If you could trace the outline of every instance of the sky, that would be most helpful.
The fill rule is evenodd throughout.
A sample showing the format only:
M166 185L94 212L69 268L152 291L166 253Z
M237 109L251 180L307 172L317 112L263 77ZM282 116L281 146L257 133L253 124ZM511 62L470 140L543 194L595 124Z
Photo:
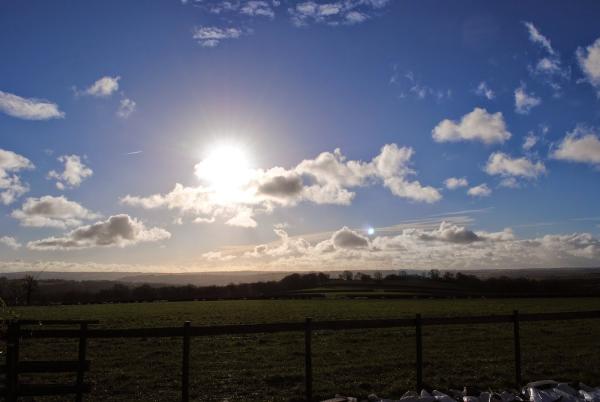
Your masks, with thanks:
M462 269L600 266L600 4L592 1L540 1L520 2L361 0L315 1L275 0L21 1L0 1L0 273L25 270L182 272L231 270Z

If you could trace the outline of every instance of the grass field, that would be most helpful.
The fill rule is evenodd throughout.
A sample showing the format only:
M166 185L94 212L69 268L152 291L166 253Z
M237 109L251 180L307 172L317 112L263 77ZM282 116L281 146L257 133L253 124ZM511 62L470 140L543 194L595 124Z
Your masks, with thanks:
M421 313L425 316L442 316L511 313L515 308L525 313L592 310L600 310L600 298L569 298L565 299L377 300L265 300L63 306L18 308L19 318L50 319L99 319L100 327L115 328L170 326L189 320L195 325L300 321L309 316L316 320L333 319L399 318ZM191 395L194 400L235 401L300 400L303 393L303 333L271 335L231 336L192 339ZM373 392L386 397L399 397L404 391L414 388L415 341L413 329L316 332L313 339L314 394L324 399L338 393L363 396ZM88 401L176 401L179 395L181 344L179 339L90 340L89 356L92 361L91 379L94 384L94 391ZM441 389L469 384L495 388L511 386L514 378L512 339L512 326L508 324L424 327L424 381ZM525 380L543 379L578 380L595 385L600 381L600 348L596 345L600 332L600 320L566 322L522 323L521 328ZM21 352L24 359L72 359L76 357L76 342L62 341L28 340L24 344Z

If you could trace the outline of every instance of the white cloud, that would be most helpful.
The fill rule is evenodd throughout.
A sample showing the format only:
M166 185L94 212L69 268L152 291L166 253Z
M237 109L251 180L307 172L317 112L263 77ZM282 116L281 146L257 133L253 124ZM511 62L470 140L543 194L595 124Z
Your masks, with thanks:
M539 60L535 66L535 71L539 73L543 73L551 75L554 74L562 74L562 70L560 65L560 61L557 59L546 57L544 57Z
M240 13L245 14L251 16L262 16L270 18L275 18L275 13L273 9L270 4L266 1L258 0L250 0L243 4L240 9Z
M97 80L91 85L87 88L82 91L76 91L77 94L82 95L86 95L96 97L109 97L119 89L119 80L122 78L119 76L104 76Z
M541 99L532 94L527 93L523 85L514 90L515 108L515 112L522 114L528 114L531 109L541 104Z
M570 80L570 68L562 68L559 53L553 48L549 39L545 36L530 22L523 22L528 31L530 41L539 47L545 54L533 66L529 65L529 70L532 75L539 77L554 90L554 96L560 96L560 91L562 87L562 81Z
M57 104L46 100L33 98L25 98L6 92L0 91L0 111L10 116L27 120L45 120L65 117L65 113L60 110Z
M364 22L370 17L366 14L358 11L350 11L345 15L345 19L346 23L351 25L354 24L358 24Z
M58 158L58 161L64 164L64 169L62 173L53 170L48 173L47 178L57 180L56 185L58 189L63 190L67 187L74 188L79 186L84 180L92 175L93 171L81 161L81 157L77 155L63 155Z
M215 47L220 44L221 41L231 39L236 39L242 36L245 33L242 29L234 27L222 28L214 26L203 26L194 28L193 37L203 47Z
M409 147L399 147L395 144L386 144L381 149L379 154L369 162L356 161L352 160L347 161L338 148L333 153L327 152L322 153L314 159L303 161L293 170L299 174L311 176L319 185L310 191L316 191L319 196L327 195L326 199L330 199L333 194L340 204L349 204L355 194L348 192L345 188L365 185L371 180L380 180L394 195L416 201L431 203L436 202L442 198L439 191L432 187L422 185L417 181L412 181L407 178L415 173L410 167L410 161L414 153L413 149ZM309 197L312 201L317 202L319 197Z
M406 98L409 94L419 100L423 100L431 98L439 102L450 99L452 96L452 91L449 89L435 89L421 82L412 71L408 71L402 74L399 70L397 65L394 65L392 75L389 81L392 84L402 88L400 98Z
M384 180L385 186L389 188L392 193L396 196L418 202L433 203L438 202L442 197L438 190L436 188L429 186L424 186L418 181L408 181L404 178L400 177L391 177Z
M76 202L69 200L63 196L56 197L47 195L39 198L28 198L23 204L21 208L13 211L10 215L19 221L22 226L31 227L48 227L63 228L81 225L83 221L99 218L99 215L88 210Z
M91 225L82 226L72 231L61 237L50 237L45 239L28 242L27 247L32 250L65 250L80 249L96 247L125 247L137 244L143 242L154 242L164 240L170 238L171 234L167 231L157 227L147 228L141 221L124 214L109 217L106 221L101 221Z
M288 12L291 18L292 23L297 26L305 26L312 23L324 24L332 26L345 25L351 25L361 23L376 15L376 10L384 8L389 2L389 0L383 0L375 1L363 0L359 1L345 0L321 3L310 0L296 3L288 8Z
M212 14L219 15L224 22L230 22L234 16L233 14L238 14L242 17L266 17L272 20L275 16L275 10L280 4L279 0L268 1L264 0L241 0L231 1L211 0L209 1L195 2L194 6L205 10Z
M462 187L466 187L468 186L468 182L466 178L460 178L450 177L444 181L444 183L447 189L453 190Z
M136 109L136 102L129 98L124 98L120 100L120 102L119 107L116 113L118 117L124 118L128 118Z
M550 54L554 56L555 52L553 48L549 39L543 35L541 33L531 22L523 22L529 33L529 38L531 42L540 46Z
M525 151L529 151L530 150L538 143L539 139L537 136L536 136L531 132L529 132L525 138L522 147Z
M14 237L8 236L1 236L0 239L0 244L2 244L14 250L15 250L19 249L22 245Z
M598 96L600 96L600 37L595 42L584 49L579 47L577 50L577 57L581 68L588 82L596 88Z
M511 137L511 133L507 129L503 116L501 112L493 113L488 113L486 109L476 107L473 111L463 116L459 122L447 119L440 122L432 131L432 137L437 142L477 141L480 141L486 144L503 143Z
M279 240L274 244L269 245L263 244L255 246L252 251L244 252L245 257L257 258L272 257L278 258L291 257L300 257L310 252L311 243L302 238L291 238L284 229L275 227L274 232ZM217 257L221 260L232 260L237 257L230 254L222 254Z
M251 28L245 28L254 18L266 18L272 20L276 17L276 11L283 2L279 0L204 0L191 2L195 8L199 8L213 15L218 20L216 25L196 27L192 36L202 47L214 47L219 45L222 40L235 39L253 32ZM336 0L327 2L309 0L305 1L300 0L287 3L287 12L293 25L300 27L312 24L323 24L331 26L346 26L360 24L381 14L386 6L392 2L388 0ZM182 4L189 4L189 0L184 0Z
M34 167L30 160L21 155L15 153L11 151L5 150L0 148L0 202L5 205L9 205L22 195L29 191L29 186L25 183L22 182L20 177L17 173L22 170L33 169Z
M582 126L577 126L572 132L568 133L554 151L551 156L556 159L577 162L600 165L600 137L595 130Z
M521 185L517 179L513 176L509 176L511 177L506 177L501 180L499 184L500 187L513 188L513 189L521 187Z
M513 158L506 154L501 152L495 152L490 155L484 171L490 175L499 175L505 177L519 177L529 179L534 179L538 177L542 174L546 173L546 169L544 165L541 161L533 162L525 157Z
M481 81L475 91L476 95L482 96L488 99L489 100L491 100L495 98L495 92L491 89L489 87L485 81Z
M492 192L490 188L488 187L486 183L484 183L477 186L469 188L467 192L468 195L475 197L485 197L490 196Z
M349 205L355 196L352 188L380 183L391 191L394 195L414 201L432 203L442 199L438 190L410 178L417 173L409 167L414 150L408 147L399 147L395 144L388 144L381 148L380 153L369 162L347 160L338 148L332 152L323 152L313 159L306 159L290 169L275 167L267 170L259 169L252 169L236 174L236 188L228 188L224 193L203 176L205 160L196 165L197 176L203 183L196 187L186 187L179 183L168 193L142 197L127 195L120 201L125 204L149 209L158 208L167 208L191 215L199 222L213 222L216 218L224 219L227 224L248 227L256 227L255 213L268 213L279 207L291 207L303 202L326 204Z
M253 228L257 226L257 222L253 219L254 211L250 208L239 208L235 213L235 215L227 220L225 224L232 226L242 227L249 228ZM205 222L210 223L210 218L207 222L205 219Z

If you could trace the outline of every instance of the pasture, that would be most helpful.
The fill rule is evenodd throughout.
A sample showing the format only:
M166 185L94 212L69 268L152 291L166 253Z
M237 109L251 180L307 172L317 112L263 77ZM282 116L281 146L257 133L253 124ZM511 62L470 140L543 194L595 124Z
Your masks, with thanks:
M551 299L480 299L358 300L329 299L323 300L258 300L143 303L34 307L17 308L16 313L23 319L99 319L101 328L119 328L177 326L188 320L197 325L303 321L306 316L318 320L328 320L414 317L417 312L425 316L450 316L507 314L516 309L523 313L600 310L600 298L555 298ZM300 400L303 396L303 334L286 333L202 338L193 338L191 348L191 396L193 400L229 401ZM414 329L380 329L382 330L318 331L313 334L314 395L324 399L338 393L363 396L373 392L386 397L399 397L404 391L414 388L415 371ZM103 401L124 401L128 400L161 401L177 400L179 396L181 353L181 339L90 339L88 353L93 366L88 378L94 383L94 391L86 400ZM513 378L512 326L505 324L427 327L423 328L424 382L441 389L469 385L495 388L512 386ZM600 320L521 323L524 381L551 378L568 381L577 380L596 385L600 376L598 338L600 334ZM21 351L23 359L73 359L76 355L76 342L61 340L26 340Z

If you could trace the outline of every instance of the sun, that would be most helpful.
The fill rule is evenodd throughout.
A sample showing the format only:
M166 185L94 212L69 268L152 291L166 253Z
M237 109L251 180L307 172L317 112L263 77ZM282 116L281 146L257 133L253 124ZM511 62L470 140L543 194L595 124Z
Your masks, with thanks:
M223 143L211 147L206 157L195 166L195 173L197 177L208 185L208 186L221 201L228 202L232 202L243 195L244 189L251 178L253 171L248 153L243 147L238 144L232 143Z

